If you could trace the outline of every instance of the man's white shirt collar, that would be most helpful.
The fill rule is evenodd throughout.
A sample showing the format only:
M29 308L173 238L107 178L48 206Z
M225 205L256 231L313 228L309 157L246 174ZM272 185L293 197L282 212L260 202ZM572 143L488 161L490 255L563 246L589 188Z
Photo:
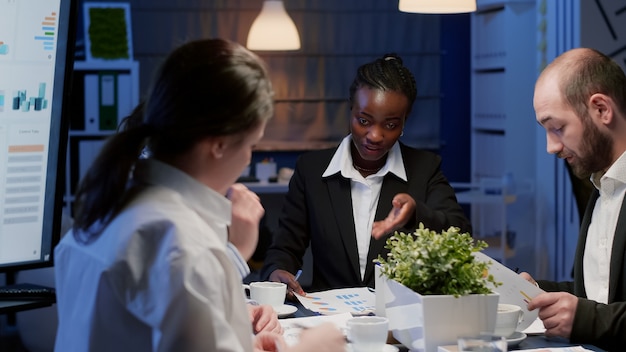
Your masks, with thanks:
M353 166L353 161L350 149L352 141L351 133L344 138L338 147L328 166L322 175L322 177L328 177L333 175L339 173L344 177L349 179L353 179L358 177L362 177L358 171ZM387 160L384 166L377 173L371 176L383 176L390 172L394 174L405 182L407 178L399 143L397 140L388 153Z
M596 189L601 190L601 180L606 177L606 178L615 180L623 184L626 184L626 152L624 152L609 168L606 172L597 172L591 175L590 179L592 183L596 188Z

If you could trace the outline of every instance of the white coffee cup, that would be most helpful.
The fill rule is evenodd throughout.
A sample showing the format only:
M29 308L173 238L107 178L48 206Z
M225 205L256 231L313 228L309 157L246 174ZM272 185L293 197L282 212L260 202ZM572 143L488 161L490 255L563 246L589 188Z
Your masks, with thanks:
M494 333L494 335L506 337L511 336L516 330L519 324L522 320L524 315L522 308L520 306L509 304L498 304L496 323Z
M388 333L388 320L386 317L374 316L363 316L349 319L346 323L348 330L348 337L351 343L352 351L357 352L379 352L383 350L386 344Z
M294 172L294 169L289 168L285 167L283 167L279 169L277 179L278 183L289 183L290 180Z
M243 286L245 290L249 290L249 298L260 304L270 305L275 308L281 307L284 303L286 292L286 284L277 282L262 281L264 282L253 282L249 284L244 284Z
M255 164L255 175L259 182L264 183L268 183L270 178L277 176L277 164L274 162L270 162L264 161L266 162L259 162Z

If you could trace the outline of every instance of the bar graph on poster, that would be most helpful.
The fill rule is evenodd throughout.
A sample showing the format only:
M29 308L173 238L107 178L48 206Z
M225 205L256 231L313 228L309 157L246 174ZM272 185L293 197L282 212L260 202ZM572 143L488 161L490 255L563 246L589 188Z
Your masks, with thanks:
M52 120L53 108L57 45L65 48L65 43L58 43L60 1L38 0L3 0L0 4L0 264L22 260L37 260L41 255L43 222L48 174L51 134L58 134L59 122Z
M58 4L44 0L21 1L13 0L4 0L7 2L0 13L0 119L32 117L37 116L41 118L49 117L50 112L46 113L51 97L51 89L55 57L54 53L57 37L56 33L58 26L57 20ZM20 30L15 30L20 23ZM26 82L23 77L30 77Z

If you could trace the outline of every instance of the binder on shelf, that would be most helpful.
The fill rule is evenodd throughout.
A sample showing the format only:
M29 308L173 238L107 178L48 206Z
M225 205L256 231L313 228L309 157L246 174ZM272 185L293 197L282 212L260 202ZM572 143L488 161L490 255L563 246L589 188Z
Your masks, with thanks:
M72 88L69 107L70 111L70 125L69 127L71 131L81 131L85 130L85 119L84 117L85 111L84 92L85 88L84 75L79 71L75 71L72 78Z
M102 72L98 75L99 81L99 130L104 131L113 131L117 128L118 112L117 99L118 101L117 88L117 74L113 72L108 71L106 72Z
M99 84L99 74L84 74L84 131L90 133L98 133L100 127L99 119L100 121Z
M117 107L118 109L117 113L118 119L117 124L119 125L122 119L130 114L134 108L133 104L132 93L132 80L130 74L118 74L117 77Z

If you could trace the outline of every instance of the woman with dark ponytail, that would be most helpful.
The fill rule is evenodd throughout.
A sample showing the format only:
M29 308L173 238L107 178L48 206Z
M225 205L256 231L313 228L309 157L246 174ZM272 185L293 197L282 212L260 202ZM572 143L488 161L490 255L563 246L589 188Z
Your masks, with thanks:
M297 161L274 240L267 253L261 275L265 279L287 283L290 289L299 294L305 294L300 284L293 276L302 266L305 251L310 244L313 259L312 280L306 288L313 291L345 287L374 286L374 273L373 260L387 251L384 247L386 239L396 230L412 233L421 221L428 228L439 231L455 226L466 232L471 232L470 223L456 199L454 191L440 170L441 158L433 153L412 148L400 142L406 120L418 95L414 76L397 54L388 54L359 67L349 91L350 111L350 132L337 148L303 154Z
M252 327L241 284L241 277L226 252L229 239L245 239L248 246L238 247L243 261L251 256L257 243L259 222L264 213L258 197L242 185L234 183L250 160L253 147L262 138L266 123L273 113L273 91L266 69L258 57L238 44L220 39L190 41L173 51L161 66L145 105L138 108L124 129L109 139L77 189L74 227L55 249L55 269L59 322L55 350L62 351L264 351L287 350L281 334L266 330L257 333ZM302 343L289 350L300 351L323 349L340 351L344 349L343 335L334 327L324 326L302 335ZM150 151L148 158L139 158L145 147ZM331 338L322 342L321 335Z

